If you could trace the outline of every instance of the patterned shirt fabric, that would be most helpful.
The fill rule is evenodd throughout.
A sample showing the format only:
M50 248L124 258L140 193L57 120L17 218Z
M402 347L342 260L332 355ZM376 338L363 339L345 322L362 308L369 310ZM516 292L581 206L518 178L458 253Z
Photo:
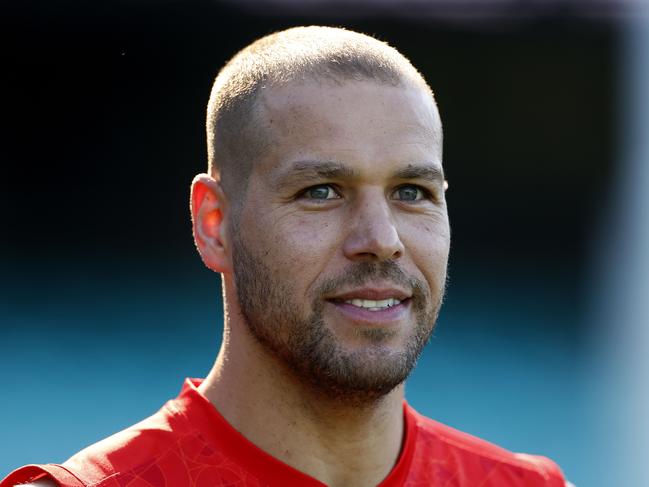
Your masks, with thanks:
M8 487L46 477L55 479L62 487L269 487L324 487L323 483L289 466L255 446L230 425L198 390L201 379L186 379L179 397L168 402L154 415L81 451L62 464L28 465L13 472L0 483L0 487ZM513 453L420 415L404 401L405 442L398 462L379 487L564 487L565 482L558 466L545 457Z

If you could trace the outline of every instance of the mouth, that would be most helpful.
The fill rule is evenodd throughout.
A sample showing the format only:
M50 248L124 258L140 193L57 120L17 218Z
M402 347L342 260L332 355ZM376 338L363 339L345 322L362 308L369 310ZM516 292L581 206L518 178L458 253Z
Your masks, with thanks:
M367 326L386 325L394 325L405 318L410 308L411 296L402 290L390 289L358 289L329 298L327 302L331 304L341 316L354 323Z
M335 299L329 300L333 303L339 305L343 304L353 306L365 310L373 312L383 311L392 307L400 305L404 302L409 300L410 298L403 299L391 298L377 300L357 298L344 300L342 299Z

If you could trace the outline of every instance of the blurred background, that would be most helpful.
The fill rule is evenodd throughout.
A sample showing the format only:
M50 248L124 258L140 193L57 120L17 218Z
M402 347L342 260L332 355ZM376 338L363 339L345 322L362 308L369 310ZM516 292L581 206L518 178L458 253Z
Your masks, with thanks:
M423 72L436 94L445 128L445 165L450 187L447 195L453 232L449 290L436 332L407 387L408 400L424 414L513 450L553 457L577 486L649 485L649 358L649 30L644 2L568 0L409 0L216 1L142 0L100 2L27 0L2 4L2 104L0 208L0 478L24 463L61 462L84 446L148 416L179 391L184 376L203 377L210 368L220 342L222 319L219 278L203 267L192 243L187 194L192 177L206 168L204 113L212 80L227 58L256 38L282 28L313 23L348 27L373 35L394 45Z

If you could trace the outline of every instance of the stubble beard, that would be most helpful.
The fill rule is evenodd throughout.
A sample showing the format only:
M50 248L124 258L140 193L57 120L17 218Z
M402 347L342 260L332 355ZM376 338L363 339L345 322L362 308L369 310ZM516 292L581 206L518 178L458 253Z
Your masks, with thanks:
M442 289L434 303L428 287L420 280L407 276L395 261L353 263L343 275L327 280L315 290L310 315L304 319L297 310L302 308L297 301L289 280L274 276L270 268L259 258L255 256L237 235L233 240L233 264L238 303L241 313L252 336L269 351L305 386L328 399L358 405L376 402L406 380L433 332L443 297ZM368 344L355 350L346 350L323 320L325 302L322 297L344 287L359 286L377 279L390 282L412 292L411 305L417 322L401 351L385 345L396 332L383 329L358 329L359 338Z

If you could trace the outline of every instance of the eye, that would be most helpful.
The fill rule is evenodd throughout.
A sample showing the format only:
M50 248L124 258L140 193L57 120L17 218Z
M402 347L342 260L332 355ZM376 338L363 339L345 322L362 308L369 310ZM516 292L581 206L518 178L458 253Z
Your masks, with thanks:
M423 199L428 197L428 192L422 188L414 185L405 185L396 189L393 195L396 199L403 201L419 201Z
M341 197L339 195L331 185L319 185L308 188L304 191L303 196L304 198L312 200L324 200L337 199Z

